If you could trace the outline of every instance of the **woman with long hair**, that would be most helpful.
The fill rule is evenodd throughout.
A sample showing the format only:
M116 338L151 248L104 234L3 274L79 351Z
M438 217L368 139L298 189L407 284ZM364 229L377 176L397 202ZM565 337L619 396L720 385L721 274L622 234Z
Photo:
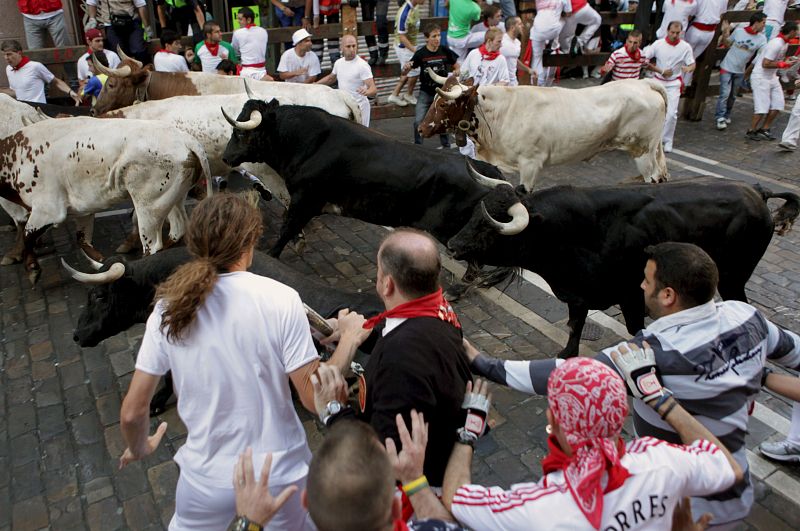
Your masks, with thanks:
M274 497L286 489L303 489L311 456L301 424L293 407L289 382L293 383L305 408L315 412L310 378L319 364L301 300L296 291L273 280L247 272L262 231L261 213L244 199L232 194L217 194L199 203L192 213L185 241L193 259L176 270L157 290L155 308L149 317L130 387L121 408L121 429L127 448L120 459L120 467L151 454L166 431L166 423L161 424L154 435L149 437L149 404L160 376L171 370L178 399L178 412L189 433L185 443L174 457L181 470L176 492L176 511L169 525L170 530L224 530L235 515L235 493L230 479L239 454L250 447L255 462L261 464L271 452L270 492ZM343 310L338 322L342 338L330 362L340 368L348 367L363 332L363 316ZM271 522L268 529L296 530L312 527L298 496L290 497Z

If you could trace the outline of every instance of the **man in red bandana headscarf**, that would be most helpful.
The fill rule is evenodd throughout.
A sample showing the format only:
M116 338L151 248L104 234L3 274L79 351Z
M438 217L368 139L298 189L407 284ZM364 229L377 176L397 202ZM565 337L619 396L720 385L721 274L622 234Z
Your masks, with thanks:
M449 303L444 298L439 282L441 267L438 249L434 240L426 233L412 229L398 229L385 238L378 251L376 289L386 308L385 312L366 321L365 328L371 328L383 323L382 336L376 343L365 369L365 400L361 417L373 426L381 439L391 438L401 446L395 415L401 414L409 424L412 408L423 414L430 425L429 439L423 471L430 485L437 487L442 485L445 467L456 438L456 430L464 425L464 416L461 408L466 382L471 380L468 362L463 350L461 326Z
M566 361L552 372L548 381L548 455L541 461L544 475L538 483L517 484L507 491L497 487L488 488L469 484L472 448L458 443L448 465L443 500L460 523L479 531L485 529L523 530L538 529L608 529L657 530L670 528L673 512L684 496L707 495L727 489L743 478L742 470L730 454L709 431L684 410L661 383L655 368L655 355L647 344L643 351L631 344L611 354L624 376L633 395L641 398L677 432L686 446L670 444L647 436L625 444L620 435L628 411L626 384L614 370L594 359L574 358Z

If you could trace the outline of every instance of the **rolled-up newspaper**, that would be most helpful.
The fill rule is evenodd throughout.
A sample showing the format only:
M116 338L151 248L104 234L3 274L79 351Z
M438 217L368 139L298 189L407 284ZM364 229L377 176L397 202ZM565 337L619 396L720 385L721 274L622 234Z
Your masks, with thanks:
M309 322L312 328L319 332L322 336L327 337L331 335L334 331L327 321L318 313L312 308L305 304L303 305Z

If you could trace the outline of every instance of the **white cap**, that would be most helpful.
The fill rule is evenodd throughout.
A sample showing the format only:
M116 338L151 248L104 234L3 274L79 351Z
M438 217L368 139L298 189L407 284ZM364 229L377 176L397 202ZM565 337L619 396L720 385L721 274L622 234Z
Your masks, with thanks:
M311 35L306 29L302 28L293 33L292 40L294 46L295 46L306 38L310 38Z

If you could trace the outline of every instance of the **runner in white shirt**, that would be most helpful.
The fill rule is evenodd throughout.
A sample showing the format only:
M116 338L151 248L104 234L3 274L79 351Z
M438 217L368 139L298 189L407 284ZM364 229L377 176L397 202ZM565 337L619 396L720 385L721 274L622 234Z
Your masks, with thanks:
M256 244L262 232L261 213L237 194L217 194L202 201L192 212L185 240L194 259L178 269L158 288L156 307L148 319L132 380L120 412L122 434L127 447L120 460L121 468L154 452L167 428L163 422L149 438L149 404L160 377L171 369L178 400L178 412L188 431L187 440L174 457L180 468L171 530L226 529L236 510L231 473L240 453L250 447L258 467L269 453L273 454L269 487L278 489L293 486L303 489L311 456L303 428L294 409L289 381L293 383L305 408L315 411L310 379L319 364L302 303L296 291L271 279L248 273ZM338 327L348 336L340 343L329 363L341 370L349 365L357 343L362 337L363 316L348 312L338 318ZM314 529L297 495L281 508L272 522L275 529Z
M707 48L713 39L722 15L727 12L728 0L696 0L697 4L697 10L689 28L686 30L684 39L689 43L692 48L694 58L697 59ZM684 80L685 86L690 86L692 82L693 73L687 73Z
M347 34L342 37L341 42L343 57L335 62L332 72L316 83L331 85L338 82L339 89L344 90L354 97L360 108L362 115L362 124L368 128L370 120L370 103L368 98L377 96L377 90L371 69L368 63L357 55L357 42L355 36Z
M681 23L681 38L688 27L690 17L696 16L698 7L698 0L665 0L663 4L663 17L662 22L656 33L658 39L665 38L668 32L668 25L672 22L677 21Z
M28 57L23 55L21 44L15 40L3 41L0 48L7 62L6 73L10 89L0 89L1 91L22 101L46 103L45 86L51 83L67 94L79 105L81 101L80 96L76 93L62 80L56 77L42 63L31 61Z
M231 43L233 48L240 58L242 68L240 74L241 76L259 80L273 81L272 77L266 73L266 59L268 39L268 34L265 29L254 25L255 15L249 7L243 7L237 14L237 19L242 27L233 32Z
M155 70L161 72L189 72L187 61L181 53L182 51L181 36L173 30L165 29L162 34L161 39L163 47L154 56L153 62Z
M539 527L550 529L596 529L605 531L670 529L675 506L686 496L715 494L731 487L743 478L742 469L724 446L677 402L650 370L656 365L653 350L642 351L633 345L637 355L621 348L612 355L634 396L641 397L677 432L685 445L674 445L648 436L625 444L620 436L628 411L626 384L615 371L598 361L586 358L570 358L553 371L548 381L548 454L542 461L544 476L539 482L512 485L511 490L470 484L471 475L472 445L482 433L482 429L470 429L470 415L479 419L488 409L485 383L476 383L479 392L466 394L468 424L458 432L459 439L448 462L442 500L462 524L477 531L502 529L506 531L526 530Z
M519 60L521 52L521 43L520 39L524 30L524 27L520 18L516 16L511 16L506 19L505 23L506 31L502 37L502 42L500 50L501 54L507 62L509 78L509 86L518 86L517 71L519 68L528 69Z
M784 23L785 15L789 1L790 0L764 0L762 12L767 16L767 23L765 32L768 39L776 38Z
M92 28L85 31L85 35L88 46L88 51L81 56L77 62L77 76L80 82L81 86L85 85L85 81L91 76L89 69L88 60L91 53L96 52L103 52L108 62L108 66L113 69L118 67L120 63L120 57L113 51L104 49L103 33L98 29Z
M642 50L644 57L649 60L655 57L656 61L655 67L650 68L657 73L653 76L662 83L667 93L667 104L666 119L662 135L662 140L665 152L672 152L674 132L677 122L678 106L683 86L682 75L694 71L696 66L690 45L684 41L680 39L681 27L680 22L672 22L668 28L667 37L656 41Z
M485 34L491 27L496 27L505 33L506 29L502 20L503 14L501 7L496 4L487 4L482 10L481 21L471 27L467 37L466 46L468 51L478 47L485 42Z
M470 52L461 67L460 75L462 79L473 77L475 85L507 85L510 80L507 61L500 52L504 32L498 28L492 28L486 32L484 44Z
M282 54L277 70L281 80L294 83L312 83L316 81L317 77L321 72L319 60L315 53L311 52L312 43L310 33L304 29L300 29L295 32L292 37L293 47Z
M753 140L775 140L770 131L771 124L785 105L784 93L777 74L778 69L785 69L798 62L798 57L794 56L786 59L786 55L789 45L789 41L798 35L798 26L796 22L791 21L784 24L780 33L761 48L754 59L750 80L754 105L754 112L750 128L746 134L747 138Z
M550 42L552 52L556 52L559 48L558 37L564 24L562 13L571 13L571 0L536 0L536 15L530 31L530 39L532 43L532 56L531 69L537 74L539 86L545 86L552 83L552 77L546 74L543 64L543 57L546 46Z

